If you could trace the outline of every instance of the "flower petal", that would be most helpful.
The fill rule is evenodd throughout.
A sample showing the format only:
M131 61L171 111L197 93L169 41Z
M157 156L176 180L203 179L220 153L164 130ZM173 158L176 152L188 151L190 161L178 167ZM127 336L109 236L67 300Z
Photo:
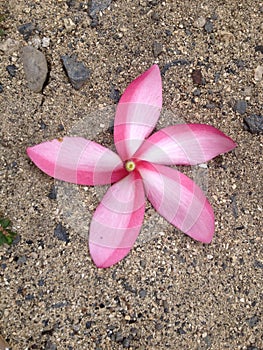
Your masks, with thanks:
M57 179L79 184L88 185L108 184L117 181L126 175L127 173L119 156L110 150L96 143L80 137L65 137L61 140L57 139L39 144L35 146L27 148L27 153L31 160L43 171L47 174Z
M146 194L155 209L169 222L191 237L197 240L208 244L212 239L214 232L214 216L212 208L202 191L193 181L183 174L176 170L165 166L152 164L147 162L142 162L139 167L139 171L143 179Z
M154 128L159 117L162 104L162 85L160 72L158 65L153 65L153 66L137 78L127 87L122 96L117 107L114 125L114 139L116 148L121 158L124 160L131 158L132 156L141 145L144 139L149 136Z
M202 163L207 161L222 153L228 152L229 151L236 147L236 143L222 132L212 126L200 124L178 124L178 125L167 127L155 133L148 138L134 156L140 159L160 164L172 165L176 164L187 165L193 165Z
M142 179L135 170L126 177L109 188L95 212L91 222L90 230L89 243L90 253L97 267L106 268L118 262L128 254L134 243L140 231L144 215L145 207L145 200Z

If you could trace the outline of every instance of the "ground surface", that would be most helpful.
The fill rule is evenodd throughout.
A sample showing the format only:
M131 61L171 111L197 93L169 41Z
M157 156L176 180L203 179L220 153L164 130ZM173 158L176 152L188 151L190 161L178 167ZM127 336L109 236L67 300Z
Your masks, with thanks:
M0 246L0 332L13 350L36 349L54 350L59 349L167 349L256 350L263 349L263 326L262 169L262 136L245 131L243 117L263 114L262 79L255 80L255 69L262 64L263 26L263 5L261 0L157 1L112 1L109 7L91 18L86 1L24 0L1 1L1 12L6 15L1 25L5 33L0 40L13 39L20 43L13 52L1 52L0 81L3 90L0 95L0 212L11 219L20 237L12 247ZM128 83L154 63L158 63L163 73L163 107L188 122L198 122L214 125L234 139L239 145L234 151L209 162L208 175L208 196L215 211L216 219L216 235L210 245L203 245L195 242L166 224L162 233L137 245L124 261L107 270L98 270L91 261L85 236L78 228L82 226L80 213L76 215L75 225L63 214L64 202L60 199L52 200L48 196L55 182L36 168L28 159L25 152L27 146L70 133L87 116L90 121L90 129L102 130L95 135L96 141L106 143L111 136L102 120L95 114L114 105ZM48 59L49 77L42 94L28 90L20 57L20 47L46 37L50 39L49 47L39 46ZM85 86L77 91L70 84L63 68L61 58L65 54L75 54L91 70L90 78ZM86 189L84 210L91 212L95 209L98 201L93 192ZM59 222L66 227L69 235L69 243L59 240L53 233ZM19 33L18 26L31 22L35 26L28 35ZM202 73L201 85L191 76L194 69L200 69ZM15 65L18 69L12 79L6 69L7 65ZM167 124L173 121L169 116Z

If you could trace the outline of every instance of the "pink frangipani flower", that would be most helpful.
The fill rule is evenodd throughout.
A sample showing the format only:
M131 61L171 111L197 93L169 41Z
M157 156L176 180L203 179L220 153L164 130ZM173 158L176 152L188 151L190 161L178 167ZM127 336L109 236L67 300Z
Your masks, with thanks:
M192 180L168 165L193 165L205 162L222 153L232 150L236 145L233 140L212 126L197 124L180 124L164 128L150 136L158 120L162 105L162 88L160 72L157 65L153 65L150 69L133 81L126 89L117 107L114 124L114 141L117 154L95 142L79 137L65 137L61 140L57 139L27 148L28 157L45 173L57 179L83 185L96 185L113 184L108 190L94 213L90 226L89 243L90 254L97 267L104 268L111 266L125 257L133 246L140 231L144 217L146 196L158 213L169 222L194 239L206 243L211 242L214 232L214 216L212 208L202 191Z

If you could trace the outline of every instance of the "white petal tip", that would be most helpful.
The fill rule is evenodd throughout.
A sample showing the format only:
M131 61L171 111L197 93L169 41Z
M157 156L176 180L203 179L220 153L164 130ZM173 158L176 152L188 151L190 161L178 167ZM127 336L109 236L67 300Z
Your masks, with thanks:
M111 248L95 245L97 244L89 243L89 246L90 254L95 264L98 268L107 268L117 263L121 260L129 253L130 249L131 248Z

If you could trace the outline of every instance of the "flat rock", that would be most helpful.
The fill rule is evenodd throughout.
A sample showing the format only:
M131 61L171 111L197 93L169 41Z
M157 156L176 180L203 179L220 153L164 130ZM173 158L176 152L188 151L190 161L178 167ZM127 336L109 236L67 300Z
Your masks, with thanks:
M261 115L257 115L255 114L248 117L244 118L245 128L246 129L253 134L262 133L263 133L263 116Z
M73 87L77 90L78 90L86 83L90 76L90 70L85 66L83 62L77 61L76 56L71 56L65 55L61 57L61 58L69 79Z
M22 56L21 54L25 75L27 81L29 89L35 92L41 92L45 81L47 76L48 71L47 62L44 54L31 46L25 46L22 50Z

